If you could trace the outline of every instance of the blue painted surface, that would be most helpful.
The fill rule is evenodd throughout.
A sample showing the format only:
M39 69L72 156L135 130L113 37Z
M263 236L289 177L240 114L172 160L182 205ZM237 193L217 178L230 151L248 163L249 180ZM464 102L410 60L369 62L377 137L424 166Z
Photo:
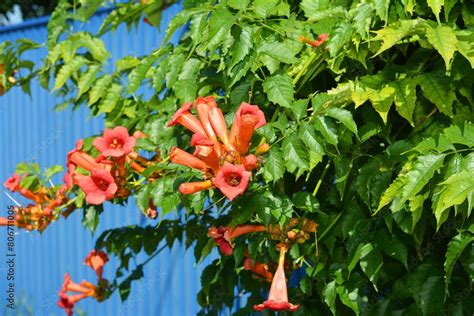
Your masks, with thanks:
M82 211L75 212L67 220L61 219L49 226L43 234L19 230L15 240L16 257L15 274L15 293L19 309L14 312L6 311L6 269L5 258L6 236L5 228L0 230L0 315L65 315L56 305L58 292L63 281L64 273L69 272L74 281L95 280L95 275L91 269L83 265L84 258L93 247L95 240L104 229L134 224L147 225L147 221L139 212L132 201L127 207L105 206L95 237L81 225ZM73 148L78 138L101 134L104 125L102 118L89 118L88 108L82 108L74 112L69 109L62 112L55 112L52 107L60 101L34 81L31 87L31 97L27 96L17 87L0 98L1 150L0 181L4 181L14 172L16 164L23 161L36 161L43 168L56 164L64 164L67 151ZM195 315L199 309L195 296L200 288L200 273L209 260L195 268L192 249L186 252L181 245L175 244L171 250L165 250L146 266L144 280L133 283L131 293L127 301L122 304L117 292L108 300L100 304L90 298L77 303L75 310L92 316L109 315ZM121 57L131 54L137 56L148 53L160 45L164 34L141 22L138 29L127 30L123 25L115 33L106 35L103 39L107 48L111 52L110 67ZM0 29L0 42L26 37L42 43L46 39L46 19L43 18L12 27ZM86 24L75 27L92 32L96 31L107 12L102 10ZM164 15L162 30L179 10L179 6L172 6ZM7 206L12 204L2 192L0 196L0 216L6 216ZM24 56L37 63L46 55L46 50L38 50ZM104 269L104 277L112 278L115 271L114 257ZM28 202L14 194L23 203ZM216 257L215 251L210 257Z

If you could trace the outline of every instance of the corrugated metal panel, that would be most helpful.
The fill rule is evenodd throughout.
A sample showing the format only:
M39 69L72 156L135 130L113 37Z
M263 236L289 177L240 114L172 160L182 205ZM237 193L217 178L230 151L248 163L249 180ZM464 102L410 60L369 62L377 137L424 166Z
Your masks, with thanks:
M17 315L38 315L63 315L62 311L56 305L58 291L62 283L64 273L69 272L74 280L94 280L94 273L82 264L84 258L93 246L97 236L105 229L138 223L143 225L146 221L139 213L132 202L126 207L107 207L94 237L81 225L82 213L77 211L66 220L62 219L50 226L41 236L36 232L29 233L23 230L18 231L15 244L16 250L15 283L16 299L21 308L10 314ZM103 126L103 118L89 118L89 110L84 108L74 112L69 109L62 112L54 112L53 107L59 100L41 88L36 81L31 86L31 98L16 88L0 98L0 121L2 126L0 178L2 182L14 172L16 164L22 161L37 161L43 168L55 164L64 164L66 153L72 148L78 138L101 133ZM185 252L182 246L176 244L171 250L166 250L146 266L144 280L133 284L130 298L122 305L117 292L111 299L100 304L91 299L81 301L75 309L89 315L195 315L199 308L195 298L200 286L200 274L204 265L195 268L192 250ZM127 54L139 56L149 52L161 43L164 34L147 25L141 23L137 30L129 32L123 25L114 34L103 37L107 48L112 54L110 64ZM26 37L41 42L46 39L46 19L42 18L16 27L0 30L0 42ZM2 314L9 314L5 308L6 274L5 253L6 239L5 230L0 230L0 298ZM101 11L80 29L96 31L107 12ZM164 15L162 30L180 8L174 5ZM46 52L42 50L25 56L38 64ZM6 215L6 206L12 203L1 193L0 200L2 216ZM104 275L112 277L115 270L113 261L105 267Z

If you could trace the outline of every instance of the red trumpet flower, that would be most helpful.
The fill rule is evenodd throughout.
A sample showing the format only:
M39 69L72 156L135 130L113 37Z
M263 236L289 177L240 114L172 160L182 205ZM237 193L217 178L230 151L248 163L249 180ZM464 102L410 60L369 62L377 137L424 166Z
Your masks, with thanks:
M94 139L93 144L104 156L109 157L121 157L132 152L132 151L136 144L136 138L129 135L127 128L122 126L118 126L111 130L106 128L104 132L103 137L98 137Z
M284 270L284 263L285 255L287 250L286 247L280 247L280 253L279 258L278 267L273 278L268 299L262 304L254 305L254 310L258 311L262 311L268 309L275 311L296 311L300 306L289 303L288 299L287 290L286 280Z
M85 176L79 181L79 185L86 194L86 202L90 204L99 205L105 201L112 199L117 191L118 187L109 171L105 170L95 169L91 171L91 176Z
M192 105L192 102L188 102L183 104L181 108L174 114L171 120L166 126L169 127L174 125L179 124L185 127L190 130L194 133L206 134L206 133L201 123L194 115L190 113L190 109Z
M233 229L230 227L223 227L215 228L213 225L208 231L208 236L214 239L217 244L224 255L231 255L233 250L232 239L244 234L252 233L257 232L261 232L266 230L265 226L261 225L240 225Z
M104 252L100 250L96 251L92 250L84 260L84 264L90 267L95 271L97 275L99 280L102 279L103 267L109 260L109 256Z
M20 176L16 174L15 174L9 178L4 182L4 186L9 190L12 192L18 191L20 188Z
M177 147L173 147L171 151L170 152L170 160L174 163L189 167L200 170L204 172L208 170L212 168L209 166L204 162L198 158Z
M236 196L244 193L248 185L251 173L245 170L245 167L242 165L233 165L226 162L222 167L213 182L216 187L225 195L232 201Z

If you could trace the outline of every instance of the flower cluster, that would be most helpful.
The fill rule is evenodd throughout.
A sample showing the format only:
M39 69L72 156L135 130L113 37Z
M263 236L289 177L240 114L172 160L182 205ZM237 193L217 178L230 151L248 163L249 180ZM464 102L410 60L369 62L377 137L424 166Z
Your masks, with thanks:
M259 167L259 159L253 154L249 154L250 143L254 130L266 124L265 116L258 106L242 103L236 112L232 126L229 134L223 114L212 96L200 97L194 102L194 107L197 113L197 117L191 113L192 102L185 103L173 116L167 127L179 124L193 132L191 143L197 150L192 154L174 146L170 153L170 160L174 163L197 169L202 172L204 181L198 182L184 183L180 185L179 190L182 194L191 194L199 191L216 187L227 197L231 200L244 193L248 185L252 171ZM263 145L257 154L264 153L269 148Z
M93 297L99 301L103 300L105 290L108 285L108 281L102 277L103 266L108 262L109 258L107 254L100 250L98 251L92 250L85 259L84 264L90 267L95 271L98 278L97 286L87 281L83 281L80 283L73 282L68 272L65 274L63 283L58 295L59 297L58 306L64 309L68 316L73 315L73 308L77 302L87 297ZM69 292L75 294L66 294Z
M266 231L266 227L262 225L249 225L239 225L233 229L230 227L221 227L217 228L213 226L209 229L208 234L209 237L213 238L218 245L222 253L227 256L231 255L233 251L232 239L242 235L250 233Z
M23 174L21 178L19 174L15 174L4 182L4 186L11 192L18 192L26 198L34 202L33 204L29 204L25 207L21 207L19 206L14 208L15 216L14 221L0 216L0 226L15 226L29 230L35 229L41 232L45 230L50 223L56 218L52 211L55 209L63 209L68 213L69 207L66 203L70 200L65 194L65 187L60 187L59 189L52 187L48 187L41 185L33 186L29 188L22 185L22 177L24 178L29 175Z

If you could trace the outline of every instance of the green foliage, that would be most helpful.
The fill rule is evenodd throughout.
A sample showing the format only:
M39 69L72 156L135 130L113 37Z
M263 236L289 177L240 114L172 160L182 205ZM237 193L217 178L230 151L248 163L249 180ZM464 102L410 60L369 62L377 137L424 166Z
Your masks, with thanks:
M105 71L108 57L99 35L113 31L122 23L132 27L150 7L132 2L121 4L109 13L97 35L83 32L74 33L67 26L69 20L82 20L101 4L84 0L75 12L67 1L61 1L49 21L47 46L50 53L42 66L18 80L18 85L26 83L37 73L44 87L48 88L49 76L54 76L54 93L70 97L70 106L87 105L93 115L105 114L107 127L120 125L149 134L149 139L137 141L140 148L151 152L158 147L164 159L173 146L186 147L191 136L180 127L164 128L181 104L212 93L229 119L242 102L260 105L268 124L255 132L250 147L266 142L271 149L260 158L261 169L255 174L244 196L229 203L215 190L191 195L178 194L178 185L197 179L196 174L163 162L147 168L142 174L143 178L160 172L160 176L137 184L133 191L138 208L145 214L151 199L161 213L158 227L127 227L103 232L96 245L117 257L121 263L112 287L126 300L132 281L142 277L142 263L129 269L129 259L144 251L152 259L161 243L170 248L176 240L194 248L197 263L208 255L216 243L205 234L209 227L255 223L284 226L293 218L308 218L319 224L317 236L289 250L287 275L296 261L306 273L295 288L290 288L290 299L301 304L301 315L318 310L322 314L398 315L473 314L474 307L464 289L472 293L474 252L472 248L472 199L474 192L474 127L473 103L474 63L473 6L467 1L285 1L184 1L182 11L169 23L163 45L143 56L123 56L112 71ZM242 269L244 257L268 263L273 273L277 256L275 243L266 233L236 238L233 255L216 260L204 270L198 301L203 307L203 313L215 314L234 303L235 286L251 295L241 314L251 313L253 304L262 303L261 290L268 290L267 282L253 278L250 272ZM37 47L37 43L22 42L3 44L0 54L6 72L27 66L20 53ZM84 225L94 232L101 208L84 206ZM189 28L175 46L166 43L179 28L189 23ZM319 48L302 42L301 36L313 41L325 32L330 36ZM19 164L16 173L39 173L38 166ZM178 212L180 220L170 221L162 218L171 212ZM38 185L32 176L22 180L29 188ZM153 97L146 100L142 91L151 89ZM12 86L2 76L2 84L9 90ZM60 169L50 169L47 178Z

